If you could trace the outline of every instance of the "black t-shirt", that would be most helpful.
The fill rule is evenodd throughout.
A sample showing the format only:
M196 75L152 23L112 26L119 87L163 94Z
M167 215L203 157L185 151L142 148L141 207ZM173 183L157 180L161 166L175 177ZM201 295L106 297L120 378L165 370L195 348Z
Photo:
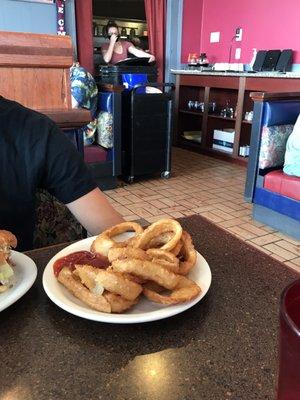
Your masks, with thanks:
M32 110L26 108L15 102L0 97L0 229L6 229L12 231L18 238L18 251L32 248L33 233L35 224L35 194L38 188L46 189L59 200L65 204L69 203L88 193L96 187L91 175L81 156L72 143L48 117Z

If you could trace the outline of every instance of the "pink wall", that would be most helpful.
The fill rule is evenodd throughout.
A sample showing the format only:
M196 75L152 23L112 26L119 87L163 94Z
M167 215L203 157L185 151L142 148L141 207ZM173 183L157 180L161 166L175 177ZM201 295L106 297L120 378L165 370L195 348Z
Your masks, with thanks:
M184 0L183 11L183 18L182 41L181 63L187 63L188 53L200 52L201 40L202 18L202 14L203 0Z
M184 40L182 43L182 62L186 62L186 56L196 46L200 42L199 51L206 52L211 62L228 62L229 50L231 39L234 36L236 27L242 27L243 31L243 37L241 42L233 41L233 46L231 62L238 62L249 63L252 57L253 52L252 48L263 49L276 49L291 48L295 51L294 60L295 63L300 63L300 25L299 21L300 13L300 0L253 0L249 1L243 0L206 0L196 1L184 0L183 33ZM198 25L201 18L202 20L202 29L199 37L199 27L197 37L191 41L187 40L192 30L191 26ZM210 32L220 31L220 43L210 43ZM235 61L234 55L236 46L241 48L241 57L240 61ZM198 10L202 4L204 9ZM185 27L189 28L184 32Z

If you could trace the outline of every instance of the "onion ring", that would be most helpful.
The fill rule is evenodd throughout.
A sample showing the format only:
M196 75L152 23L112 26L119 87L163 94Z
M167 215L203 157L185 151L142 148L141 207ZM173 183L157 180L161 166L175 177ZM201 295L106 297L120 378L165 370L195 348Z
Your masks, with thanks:
M126 273L122 272L123 277L127 279L140 285L144 284L147 280L141 278L135 275L129 274L131 273ZM111 266L106 269L109 271L113 271L112 267ZM116 270L115 272L117 272Z
M184 275L188 274L189 271L195 266L197 258L197 254L193 244L192 241L191 236L185 231L183 231L182 237L182 241L183 245L179 255L184 259L180 261L179 268L179 274Z
M87 265L77 265L74 274L79 276L83 283L88 282L94 280L95 284L102 286L105 290L119 295L123 297L128 300L132 301L136 299L142 291L142 286L126 278L121 274L114 271L110 270L97 269Z
M179 256L178 255L180 252L183 245L181 238L180 240L177 244L171 251L171 254L172 252L175 256Z
M112 268L116 271L129 273L137 276L147 280L151 280L168 289L173 289L177 284L179 282L180 276L173 273L160 265L160 264L149 261L145 261L133 259L127 259L123 260L115 260L112 264Z
M144 287L143 292L146 297L150 300L157 303L169 305L176 304L189 301L193 299L198 296L201 292L201 288L193 281L185 277L181 276L178 284L172 291L170 295L166 295L160 294L154 290Z
M132 259L147 260L151 260L151 257L147 255L147 253L143 250L139 248L127 247L123 248L113 247L109 250L108 254L108 258L111 263L116 260L119 259L128 259L128 258Z
M59 282L65 286L73 295L92 308L98 311L109 313L111 313L111 306L107 300L101 295L94 294L79 281L75 278L69 268L64 267L60 272L57 278Z
M172 232L164 232L153 238L149 243L149 248L160 248L165 244L171 240L174 235L174 233Z
M143 288L146 288L150 290L155 292L160 293L166 290L166 289L155 282L151 281L147 281L143 286Z
M136 248L137 246L137 241L139 238L141 234L136 234L135 236L131 237L128 239L127 239L125 243L126 245L127 246ZM117 247L119 247L118 244L117 242Z
M142 249L149 249L150 247L151 240L160 235L167 232L173 232L173 235L171 239L161 247L162 250L166 250L170 251L176 246L180 239L182 234L182 228L180 224L176 221L172 219L163 219L156 222L151 225L147 228L145 230L138 238L135 246Z
M138 297L134 300L131 301L126 299L119 295L105 291L103 294L104 298L107 300L111 307L111 312L116 313L121 313L125 311L131 307L138 302Z
M161 265L165 268L175 273L178 273L179 269L179 259L177 259L175 255L170 252L160 249L148 249L146 252L147 255L151 257L151 261L155 263L157 263Z
M91 252L95 252L107 257L109 249L114 246L122 246L124 242L120 242L122 244L118 245L118 242L115 242L112 238L117 235L129 231L133 231L137 234L141 234L143 232L143 228L138 224L134 222L124 222L116 225L111 228L106 230L97 236L91 246Z

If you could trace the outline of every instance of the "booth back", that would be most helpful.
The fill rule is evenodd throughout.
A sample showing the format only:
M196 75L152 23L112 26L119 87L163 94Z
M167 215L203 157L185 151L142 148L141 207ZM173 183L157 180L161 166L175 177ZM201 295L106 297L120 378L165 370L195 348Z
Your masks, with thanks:
M300 101L287 101L264 102L264 105L261 132L259 157L258 164L259 169L262 170L269 168L283 167L285 151L287 139L292 132L294 124L295 123L300 112Z

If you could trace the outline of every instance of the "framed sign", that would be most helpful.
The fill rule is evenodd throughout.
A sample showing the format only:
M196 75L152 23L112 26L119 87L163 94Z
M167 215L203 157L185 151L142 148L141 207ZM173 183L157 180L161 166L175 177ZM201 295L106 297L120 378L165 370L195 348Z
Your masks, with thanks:
M56 0L57 16L57 34L60 35L66 35L65 26L65 0Z

